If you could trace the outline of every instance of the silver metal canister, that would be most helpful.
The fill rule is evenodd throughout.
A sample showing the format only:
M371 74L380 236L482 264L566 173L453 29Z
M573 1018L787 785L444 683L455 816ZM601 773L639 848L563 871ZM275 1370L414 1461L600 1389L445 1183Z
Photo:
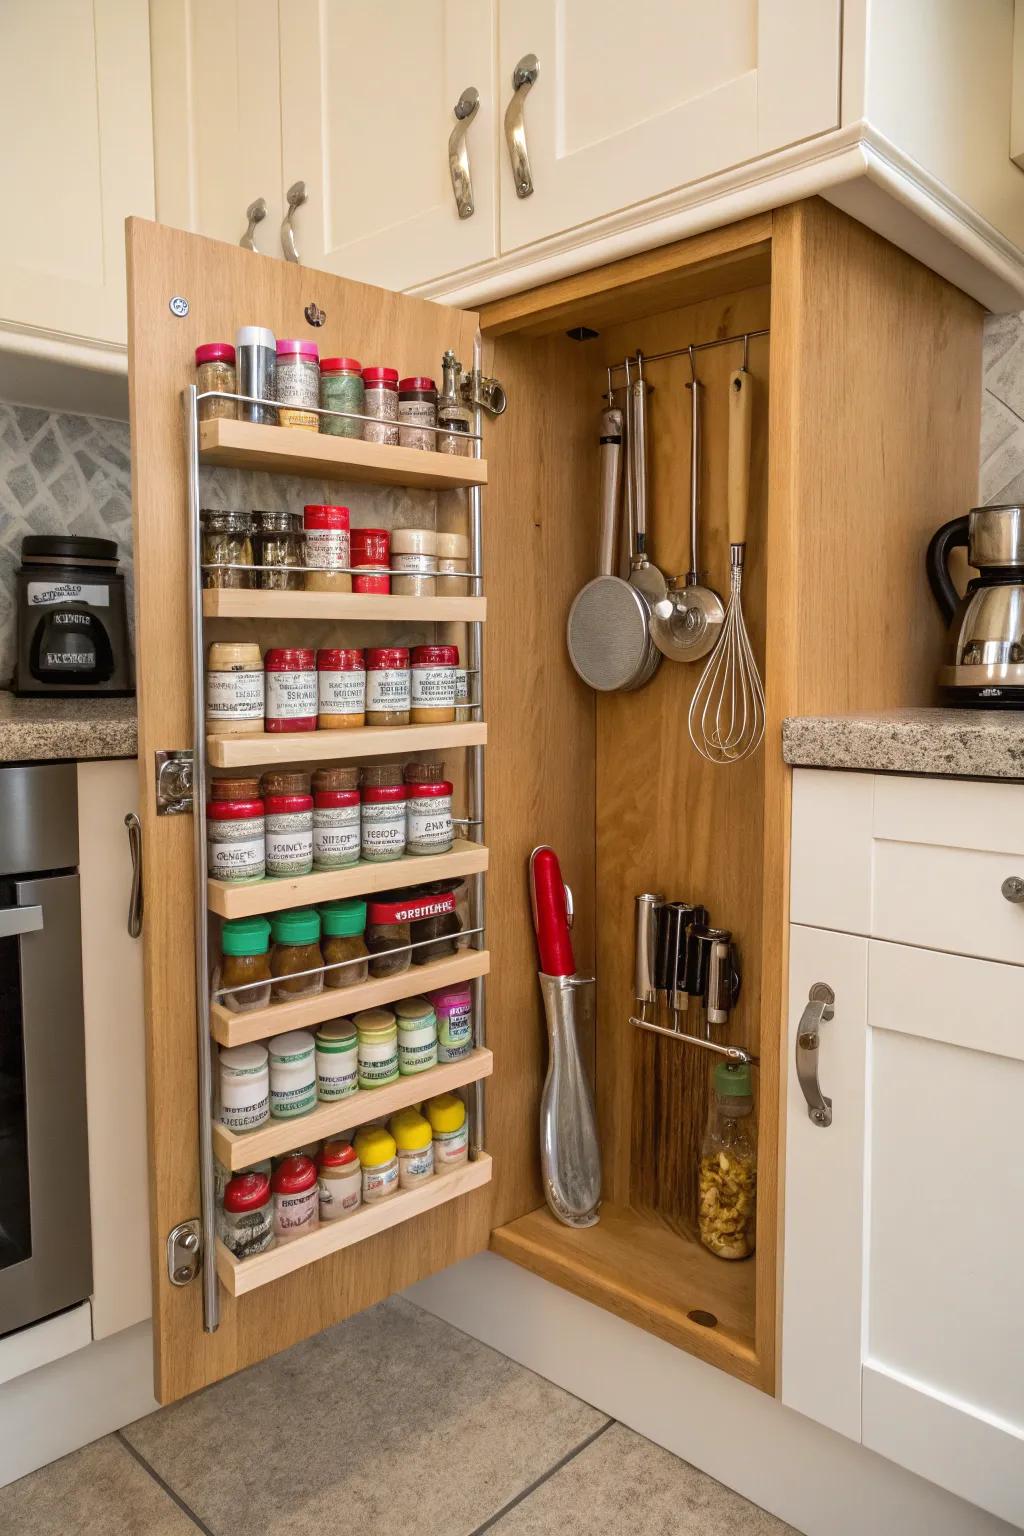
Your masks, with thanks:
M238 391L241 395L256 396L266 400L276 399L276 338L270 329L256 326L242 326L237 331L235 344ZM277 411L272 407L247 403L239 403L239 420L264 424L277 424Z

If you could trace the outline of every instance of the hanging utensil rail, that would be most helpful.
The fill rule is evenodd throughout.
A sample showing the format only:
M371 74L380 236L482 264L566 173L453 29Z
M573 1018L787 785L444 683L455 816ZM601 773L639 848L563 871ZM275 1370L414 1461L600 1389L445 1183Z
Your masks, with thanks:
M687 356L693 353L739 343L744 344L743 365L746 369L749 341L770 335L769 328L765 327L703 342L686 345L659 352L642 354L644 365L681 356ZM623 388L623 385L612 385L612 374L621 371L628 375L629 368L635 364L638 353L634 353L622 362L607 364L608 384L608 393Z

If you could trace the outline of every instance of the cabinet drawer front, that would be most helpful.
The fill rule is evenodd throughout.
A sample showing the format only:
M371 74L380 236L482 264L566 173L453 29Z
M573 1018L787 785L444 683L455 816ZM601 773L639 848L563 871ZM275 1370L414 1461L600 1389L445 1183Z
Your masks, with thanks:
M911 1035L1024 1062L1024 967L929 951L898 944L874 942L870 946L869 1017L872 1028Z
M1024 965L1024 905L1008 901L1000 890L1007 876L1024 875L1024 857L1013 853L982 852L914 842L875 841L872 880L872 936L908 944Z

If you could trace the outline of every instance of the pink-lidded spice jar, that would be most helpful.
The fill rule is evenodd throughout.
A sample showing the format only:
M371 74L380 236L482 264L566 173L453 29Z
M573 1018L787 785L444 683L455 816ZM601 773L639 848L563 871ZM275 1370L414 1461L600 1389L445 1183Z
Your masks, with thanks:
M351 566L358 572L353 578L353 591L361 593L389 594L391 589L390 576L388 572L390 553L390 536L387 529L350 529ZM373 574L379 567L384 574Z
M307 569L305 575L305 590L310 591L333 592L352 592L352 578L347 568L351 565L349 508L342 506L314 504L304 506L303 519L305 543L305 565L316 569Z
M319 355L317 345L310 341L298 339L279 339L276 344L276 397L279 402L278 421L281 426L315 432L319 431Z
M354 648L324 648L317 651L319 729L343 729L363 726L365 720L366 670L363 650Z
M299 732L317 730L317 674L314 650L300 647L270 649L265 653L264 666L266 687L265 728L266 732Z
M433 1005L437 1019L438 1033L437 1059L439 1064L463 1059L470 1055L473 1048L472 1009L472 993L468 984L463 983L430 992L428 996Z
M392 647L388 648L369 648L366 653L366 724L376 726L408 725L410 718L410 681L409 652L407 648Z
M375 366L363 369L365 416L376 419L363 422L363 439L367 442L390 445L399 445L399 432L398 421L399 407L397 370L385 367Z

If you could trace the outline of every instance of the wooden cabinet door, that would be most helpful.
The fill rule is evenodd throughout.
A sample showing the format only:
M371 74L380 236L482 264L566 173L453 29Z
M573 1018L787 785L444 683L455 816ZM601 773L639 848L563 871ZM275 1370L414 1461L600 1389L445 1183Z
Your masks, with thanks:
M496 110L494 78L495 0L394 0L383 6L368 0L291 0L281 8L282 119L285 187L304 180L309 199L295 217L296 242L303 264L400 290L487 259L496 254ZM450 178L448 148L456 104L468 86L479 91L479 107L467 136L475 210L471 217L459 218Z
M132 430L140 791L144 849L144 925L153 1306L157 1396L168 1402L273 1353L485 1246L491 1229L491 1186L481 1187L243 1295L220 1294L220 1322L216 1332L204 1332L200 1282L174 1286L168 1274L165 1240L173 1227L200 1214L199 1053L195 986L194 839L197 831L190 814L158 815L154 755L161 750L191 748L193 740L189 531L183 389L194 379L194 347L209 338L231 338L240 323L268 325L278 336L314 336L325 348L388 360L409 373L435 373L442 352L450 345L464 361L472 358L477 316L279 262L255 261L240 248L142 221L129 224L129 375ZM219 506L260 506L254 483L230 467L219 487ZM297 508L320 481L282 482L277 494ZM327 317L321 331L313 330L304 313L313 301ZM251 429L288 441L310 435L268 427ZM343 491L355 510L365 486L347 484ZM168 304L172 297L187 301L188 312L179 317ZM411 513L417 506L403 489L402 511Z
M609 0L580 5L565 0L513 0L500 6L499 75L501 113L511 97L513 71L524 55L536 54L540 72L525 101L526 136L534 188L530 197L517 197L506 151L502 146L500 247L503 253L704 179L836 126L839 120L840 0L733 0L711 7L702 0L657 0L637 9Z
M62 335L122 346L125 340L124 219L129 215L152 215L153 178L149 35L145 7L132 0L69 0L45 8L35 0L8 0L0 18L5 85L0 93L0 138L6 147L0 161L0 205L5 209L5 230L0 260L0 325L37 336Z
M156 200L156 217L163 223L236 244L247 229L247 207L261 197L266 201L266 218L255 227L255 245L262 254L281 255L280 230L283 203L278 22L278 0L150 0Z

